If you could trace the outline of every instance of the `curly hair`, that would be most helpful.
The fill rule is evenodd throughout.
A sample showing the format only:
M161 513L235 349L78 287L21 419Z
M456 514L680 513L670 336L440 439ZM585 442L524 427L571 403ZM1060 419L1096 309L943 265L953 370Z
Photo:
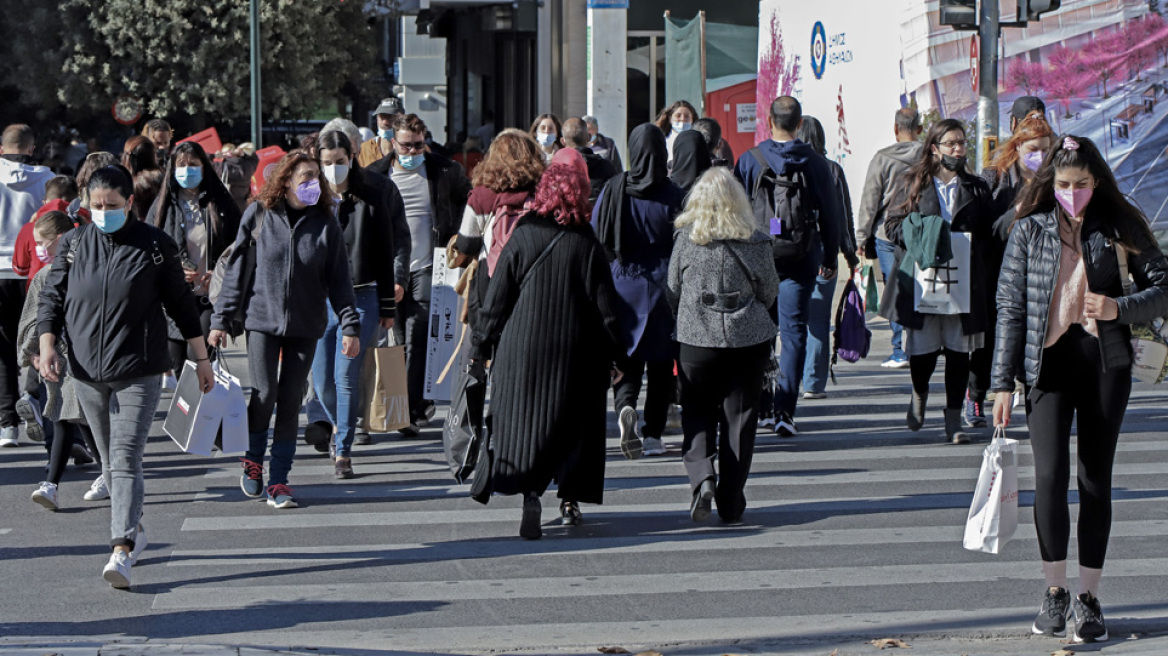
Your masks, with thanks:
M588 178L573 166L562 164L555 164L546 169L536 189L535 195L526 208L544 216L552 216L559 224L567 226L583 224L590 219L589 203L590 187Z
M276 207L285 200L286 186L298 165L302 163L310 163L318 166L317 178L322 192L315 206L328 211L329 205L333 202L330 194L326 193L328 184L315 159L306 151L298 149L289 152L278 162L271 175L267 177L262 188L256 198L265 208L271 209Z
M508 128L494 138L483 161L473 171L473 185L479 187L485 187L497 193L515 191L534 190L545 170L543 157L536 142L527 132L514 128Z

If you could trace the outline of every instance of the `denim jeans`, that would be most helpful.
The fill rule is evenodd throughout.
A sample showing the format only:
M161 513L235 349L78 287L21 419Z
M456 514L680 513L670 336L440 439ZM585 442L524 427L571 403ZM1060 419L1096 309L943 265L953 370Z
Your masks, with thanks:
M276 416L270 452L269 485L287 484L295 453L300 411L305 384L309 375L317 341L312 339L283 337L248 331L247 338L249 368L253 389L248 408L249 448L246 454L246 459L262 464L268 448L268 432L274 408Z
M123 546L133 549L143 510L144 498L143 456L161 393L161 375L151 375L112 383L93 383L76 380L76 392L80 406L93 434L102 462L102 473L111 495L111 546Z
M780 278L779 293L774 309L780 336L779 374L774 397L774 411L787 413L794 417L803 374L807 345L809 307L822 259L822 246L817 244L805 257L793 262L776 262L776 268Z
M876 246L879 265L885 285L890 284L895 284L895 280L892 276L895 263L895 245L886 240L876 239ZM891 341L892 349L892 358L898 360L908 360L903 348L903 331L900 324L889 322L892 333Z
M808 309L806 353L803 372L803 388L805 392L825 393L829 375L829 368L832 349L832 315L832 304L839 275L830 280L817 276Z
M354 359L342 355L342 335L339 321L329 301L327 305L328 321L324 335L317 343L312 368L315 397L309 404L309 421L325 421L337 428L335 439L337 457L349 457L354 439L360 408L360 390L361 372L365 351L373 344L379 323L379 299L376 286L355 288L356 308L360 318L360 351Z

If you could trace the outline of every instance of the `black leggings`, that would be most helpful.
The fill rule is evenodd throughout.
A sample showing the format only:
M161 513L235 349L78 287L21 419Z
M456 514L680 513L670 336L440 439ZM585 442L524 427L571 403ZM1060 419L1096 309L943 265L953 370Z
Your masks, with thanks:
M623 407L630 406L636 408L642 386L642 377L647 373L647 387L646 398L642 417L644 424L642 433L644 437L660 438L664 431L670 405L676 390L674 374L674 360L670 359L647 363L635 357L619 357L617 364L618 368L623 374L622 378L614 387L614 407L618 414Z
M1044 350L1039 378L1031 393L1027 418L1036 471L1035 520L1042 559L1046 562L1066 561L1070 527L1068 489L1070 474L1069 446L1072 420L1077 416L1078 436L1077 471L1079 498L1078 531L1079 564L1089 568L1103 568L1111 526L1111 486L1113 465L1119 434L1132 386L1130 367L1113 368L1103 372L1098 340L1076 325L1052 346Z
M74 443L84 443L100 465L101 456L94 442L93 436L88 426L71 422L52 422L53 437L50 449L49 467L47 480L55 484L59 484L72 453Z
M945 371L946 409L961 409L964 399L969 375L970 359L968 354L944 349L930 354L910 356L910 372L914 391L923 398L927 398L929 391L929 382L935 370L939 356L944 353L946 362Z
M175 378L180 378L186 361L195 359L192 353L188 353L190 349L188 342L184 341L169 340L169 351ZM199 304L200 312L200 321L204 339L209 335L211 318L214 309L208 304L204 307L205 297L200 297L196 299Z

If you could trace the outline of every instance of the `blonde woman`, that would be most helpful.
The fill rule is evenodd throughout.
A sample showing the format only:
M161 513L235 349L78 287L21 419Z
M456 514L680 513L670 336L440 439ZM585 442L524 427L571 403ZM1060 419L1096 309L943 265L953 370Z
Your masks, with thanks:
M683 454L692 492L690 514L693 521L703 521L710 515L712 501L716 501L718 514L727 523L739 521L746 505L744 488L753 455L757 410L770 348L777 334L777 325L767 310L777 298L779 284L769 236L756 229L749 200L729 168L715 167L703 174L689 193L684 210L674 222L678 232L669 268L668 294L676 315L684 438ZM717 431L724 417L725 427L719 440ZM715 454L721 471L714 473Z

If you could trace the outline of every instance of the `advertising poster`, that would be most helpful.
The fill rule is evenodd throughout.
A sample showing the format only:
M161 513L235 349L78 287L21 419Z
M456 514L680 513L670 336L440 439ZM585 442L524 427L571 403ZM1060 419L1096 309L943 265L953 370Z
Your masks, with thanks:
M452 381L456 376L469 349L459 347L464 342L470 342L469 328L459 320L463 301L454 289L462 274L462 269L450 269L446 267L446 249L435 249L431 296L431 311L427 344L424 395L425 400L450 401Z

